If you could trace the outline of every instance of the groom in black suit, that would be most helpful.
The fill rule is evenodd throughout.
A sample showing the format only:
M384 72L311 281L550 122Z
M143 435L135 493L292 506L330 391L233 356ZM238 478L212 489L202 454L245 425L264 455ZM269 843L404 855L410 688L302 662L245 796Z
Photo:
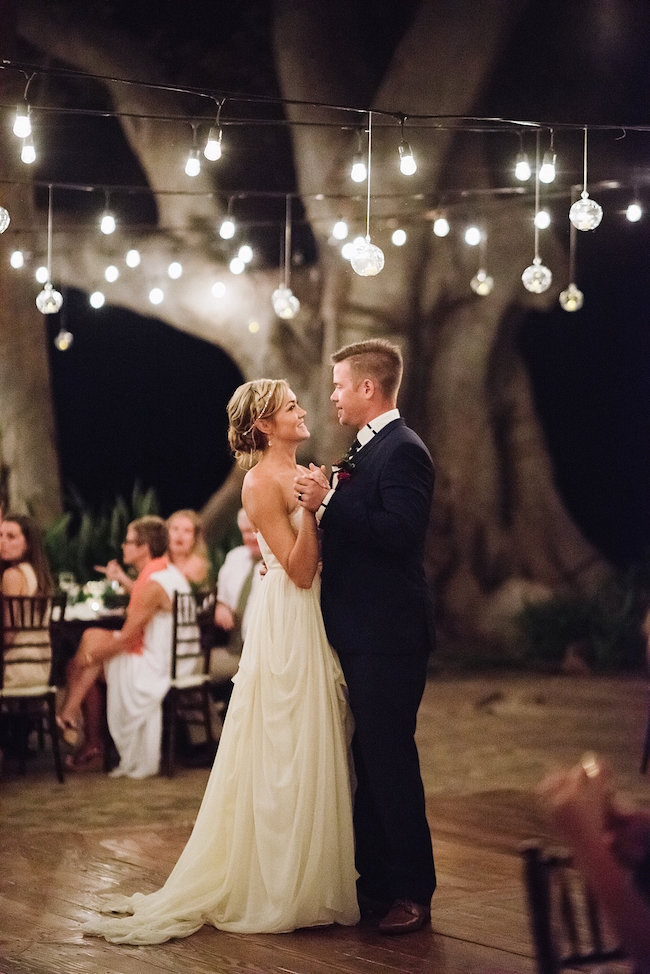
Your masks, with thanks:
M433 493L434 473L430 454L420 438L406 426L395 406L403 369L400 349L385 340L372 340L344 347L333 356L335 388L332 397L341 424L359 429L346 459L334 467L331 486L317 467L296 478L296 497L301 504L318 513L322 535L322 609L329 642L338 652L348 687L355 728L353 751L357 780L354 813L359 904L363 912L381 912L380 930L391 935L420 929L430 918L430 900L437 884L415 737L417 712L425 686L428 658L434 642L432 611L423 565L423 552Z

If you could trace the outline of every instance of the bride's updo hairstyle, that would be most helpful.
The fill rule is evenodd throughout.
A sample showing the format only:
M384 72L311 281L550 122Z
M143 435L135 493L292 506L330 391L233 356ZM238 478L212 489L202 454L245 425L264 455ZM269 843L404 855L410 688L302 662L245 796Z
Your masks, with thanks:
M227 412L229 421L228 440L237 462L243 469L248 469L254 465L259 456L267 448L267 437L257 426L258 420L271 418L280 409L290 389L286 380L258 379L241 385L236 389L227 406Z

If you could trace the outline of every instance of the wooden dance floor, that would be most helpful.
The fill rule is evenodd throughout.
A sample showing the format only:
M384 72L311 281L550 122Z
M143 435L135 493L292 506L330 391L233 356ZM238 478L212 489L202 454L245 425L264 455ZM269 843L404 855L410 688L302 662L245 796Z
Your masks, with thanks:
M546 770L575 762L587 748L610 759L620 791L633 805L650 803L650 784L639 775L640 750L648 711L648 693L645 679L523 675L456 676L431 674L422 708L418 734L439 885L432 903L432 924L417 934L392 938L381 936L374 921L364 920L357 928L324 928L283 935L232 935L206 927L189 939L148 947L122 947L80 935L79 924L93 913L101 896L108 892L151 891L162 884L188 838L209 771L181 768L174 779L157 778L139 782L108 778L102 773L69 776L63 786L57 785L48 754L33 757L24 778L6 761L0 788L0 974L107 974L178 974L288 974L361 974L475 972L482 974L532 974L534 968L517 849L522 839L552 835L533 791Z

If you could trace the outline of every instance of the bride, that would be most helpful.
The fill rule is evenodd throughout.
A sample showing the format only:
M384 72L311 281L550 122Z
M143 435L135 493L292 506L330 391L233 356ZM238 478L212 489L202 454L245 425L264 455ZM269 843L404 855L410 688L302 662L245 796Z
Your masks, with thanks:
M351 728L344 681L337 656L327 643L319 605L318 542L315 515L293 504L297 446L311 435L304 423L305 414L285 381L262 379L239 386L228 404L229 442L240 465L249 468L241 491L244 509L257 530L267 569L252 614L217 755L191 837L163 888L151 894L113 897L101 907L105 915L85 924L84 931L117 943L148 944L190 935L207 922L222 930L244 933L285 932L298 928L335 923L353 925L358 921L348 749Z

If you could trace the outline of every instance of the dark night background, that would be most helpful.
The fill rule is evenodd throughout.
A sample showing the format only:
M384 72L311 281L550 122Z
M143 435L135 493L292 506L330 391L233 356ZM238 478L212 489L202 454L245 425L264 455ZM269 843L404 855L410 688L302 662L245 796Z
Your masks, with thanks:
M577 234L577 283L586 296L582 311L569 315L556 304L550 312L527 314L520 326L520 346L531 375L536 401L563 497L581 529L615 563L639 560L650 544L648 425L650 397L650 346L647 298L650 264L648 218L630 225L622 214L634 194L647 206L648 133L595 132L590 138L590 180L638 177L636 190L592 192L606 212L597 232ZM63 484L94 506L120 493L128 497L135 481L156 489L162 514L183 506L200 508L228 473L225 405L241 375L223 352L157 321L117 309L90 310L85 295L69 291L64 315L76 341L64 354L50 348ZM591 32L586 0L567 5L554 1L529 7L520 29L513 35L476 113L551 122L640 124L648 121L647 79L650 75L650 10L636 4L637 27L622 43L616 34L615 3L599 5L614 17L610 31ZM139 33L165 62L170 78L179 79L189 56L197 67L192 82L261 94L277 94L269 45L270 2L204 5L192 3L113 2L105 8L114 21ZM247 188L294 189L289 140L282 128L241 133L240 155L223 168L224 189L240 187L244 171ZM102 139L84 142L120 150L71 159L66 152L45 162L52 179L144 183L136 163L126 153L117 124L102 122ZM358 3L359 28L379 79L417 3ZM581 133L556 131L559 184L581 182ZM514 182L507 173L518 144L499 135L489 147L494 186ZM555 230L568 236L567 193L549 201ZM88 119L65 117L66 137L58 145L75 144ZM154 222L155 202L142 197L137 222ZM260 235L260 246L269 264L278 250ZM99 103L105 96L93 90L88 102ZM47 322L54 336L61 322ZM134 203L115 201L115 209Z

